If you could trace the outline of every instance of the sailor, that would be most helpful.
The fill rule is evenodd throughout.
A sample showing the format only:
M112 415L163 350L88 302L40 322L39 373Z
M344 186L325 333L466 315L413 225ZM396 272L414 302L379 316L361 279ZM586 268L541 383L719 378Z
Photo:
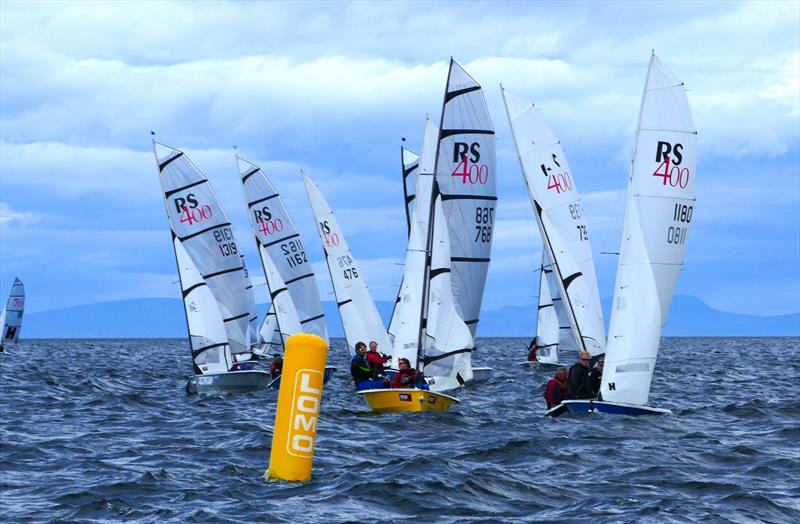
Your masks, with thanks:
M528 362L537 362L537 354L538 350L537 341L537 337L534 337L531 341L529 345Z
M392 358L377 351L378 343L372 340L369 344L369 351L366 356L366 359L370 367L380 374L384 373L385 369L385 364Z
M569 368L567 399L586 399L595 398L589 389L589 373L591 356L588 351L580 351L579 360Z
M559 404L565 399L568 388L568 376L569 372L568 368L561 366L563 367L559 367L554 377L549 380L547 384L544 396L547 404L547 410Z
M600 358L597 362L593 368L589 371L588 376L588 387L589 391L593 398L598 396L602 382L602 376L604 364L604 359Z
M392 384L392 388L417 388L425 390L430 389L424 379L423 374L410 366L410 361L406 358L400 358L398 361L398 371L395 375Z
M273 361L269 369L270 375L273 380L280 376L282 372L283 360L282 356L276 353L273 357Z
M379 379L375 370L371 368L366 358L366 345L362 342L357 342L355 346L356 355L351 359L351 374L358 391L373 389L380 389L386 387L388 379L386 381Z

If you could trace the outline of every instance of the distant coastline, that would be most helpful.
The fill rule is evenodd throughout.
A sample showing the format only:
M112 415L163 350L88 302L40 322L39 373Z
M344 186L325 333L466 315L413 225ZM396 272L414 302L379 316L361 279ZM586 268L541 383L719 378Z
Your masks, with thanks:
M113 339L147 338L186 338L182 301L176 298L145 298L83 305L49 311L25 314L22 329L22 339L108 338ZM678 295L674 300L664 332L665 337L737 337L800 336L800 313L775 316L760 316L730 313L714 310L697 297ZM497 337L529 337L535 329L535 306L524 306L507 306L494 310L482 311L478 338ZM323 302L331 337L344 337L335 302ZM392 302L378 301L377 306L385 321L391 313ZM263 318L267 305L258 305L259 315ZM607 320L610 301L604 299L603 303Z

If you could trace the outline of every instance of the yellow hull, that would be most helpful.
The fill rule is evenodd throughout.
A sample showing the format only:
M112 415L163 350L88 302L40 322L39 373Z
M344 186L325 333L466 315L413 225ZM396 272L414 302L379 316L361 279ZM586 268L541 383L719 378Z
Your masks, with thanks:
M454 403L461 403L458 399L444 394L416 389L378 389L358 392L366 401L372 411L377 413L406 412L437 411L441 412L448 411Z

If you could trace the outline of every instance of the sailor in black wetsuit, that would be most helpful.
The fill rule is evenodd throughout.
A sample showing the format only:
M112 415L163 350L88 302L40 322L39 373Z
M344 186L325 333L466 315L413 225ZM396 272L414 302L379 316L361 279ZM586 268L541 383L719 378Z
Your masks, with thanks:
M579 360L569 369L569 384L566 398L569 400L580 399L590 399L596 397L590 389L589 374L591 355L586 351L581 351Z
M597 398L601 387L603 370L604 365L604 361L601 357L597 362L593 368L588 372L588 389L593 398Z

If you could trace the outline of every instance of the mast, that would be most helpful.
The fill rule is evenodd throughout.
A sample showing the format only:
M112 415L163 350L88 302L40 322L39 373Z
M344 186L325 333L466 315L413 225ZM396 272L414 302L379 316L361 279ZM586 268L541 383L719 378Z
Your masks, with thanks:
M435 214L435 201L439 194L438 184L434 175L431 191L431 199L428 218L428 229L426 239L426 245L425 266L423 278L422 297L420 324L417 355L417 370L424 373L425 347L430 296L430 279L432 259L434 222Z

